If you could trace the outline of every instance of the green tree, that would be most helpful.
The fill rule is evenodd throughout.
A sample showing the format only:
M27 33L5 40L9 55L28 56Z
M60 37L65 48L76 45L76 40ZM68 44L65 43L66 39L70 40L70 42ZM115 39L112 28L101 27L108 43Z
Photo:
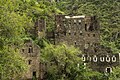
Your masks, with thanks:
M25 13L21 14L19 13L23 13L19 11L20 1L16 0L0 0L0 80L8 80L13 79L17 80L20 76L21 77L23 76L20 74L24 73L25 70L26 72L27 66L25 63L25 61L20 54L20 50L19 52L20 47L23 43L23 38L27 36L26 31L25 33L25 29L28 29L31 25L31 20Z
M17 80L22 77L23 73L27 70L27 65L25 63L25 59L23 58L22 57L19 52L19 49L14 50L14 48L12 48L9 46L4 46L4 48L2 49L0 49L0 57L1 55L0 60L0 79L3 80L8 80L13 79Z
M100 76L100 74L96 72L92 71L85 66L84 66L82 61L80 57L78 56L82 53L79 50L72 46L68 46L64 44L58 45L55 46L55 45L45 43L46 45L44 46L46 46L42 51L42 53L40 57L42 62L48 65L45 67L47 68L45 76L46 76L46 79L51 80L90 80L94 77L95 77L99 80L98 76Z

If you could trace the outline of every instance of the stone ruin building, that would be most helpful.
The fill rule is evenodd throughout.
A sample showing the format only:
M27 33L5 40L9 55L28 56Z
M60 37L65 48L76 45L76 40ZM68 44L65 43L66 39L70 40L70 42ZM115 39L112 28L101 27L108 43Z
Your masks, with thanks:
M23 77L24 79L28 79L29 80L33 78L34 77L39 78L40 74L40 68L39 61L40 63L39 58L40 52L40 48L36 45L30 40L26 40L24 45L22 49L21 48L21 53L24 58L26 59L26 63L28 64L29 69L25 74Z
M55 29L52 36L46 35L49 37L47 37L52 43L56 45L62 42L68 45L73 45L78 48L82 51L83 55L80 55L80 58L81 56L83 60L85 65L89 65L93 70L96 70L100 72L108 72L108 73L112 72L112 67L114 66L118 66L119 64L119 54L114 54L111 50L110 48L105 47L101 45L100 44L100 26L99 22L96 17L97 16L74 16L60 15L56 15L55 18Z
M34 77L36 79L34 80L38 79L36 80L43 80L43 75L45 71L44 72L45 68L45 65L44 64L40 62L40 53L41 55L40 51L40 47L31 40L29 39L24 41L24 45L20 51L22 55L26 60L26 64L28 64L28 68L30 68L28 70L23 77L23 80L33 80ZM39 38L41 38L45 36L45 29L46 31L45 26L45 21L43 19L39 20L40 19L36 20L35 25L33 29L29 31L30 33Z
M99 22L96 17L97 16L74 16L60 15L56 15L55 18L55 30L52 32L47 32L46 29L46 24L45 20L41 19L36 21L34 28L32 31L32 33L40 38L45 37L52 43L56 45L62 42L68 45L73 45L81 50L83 54L79 56L83 59L85 65L89 65L91 69L96 70L100 72L108 72L108 73L112 72L112 67L114 66L118 66L119 64L119 62L120 54L113 54L113 52L108 48L100 45L100 26ZM40 52L40 48L30 40L26 40L24 46L21 50L21 54L26 58L26 62L29 66L29 71L25 74L24 78L31 80L34 76L39 79L42 80L43 80L45 67L44 65L40 63L39 58Z

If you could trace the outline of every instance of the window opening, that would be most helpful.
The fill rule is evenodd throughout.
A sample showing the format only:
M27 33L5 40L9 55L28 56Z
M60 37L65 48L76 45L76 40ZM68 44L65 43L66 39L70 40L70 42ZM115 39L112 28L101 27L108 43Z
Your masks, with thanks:
M28 64L30 65L32 61L33 60L28 60Z
M116 57L114 55L112 58L112 62L116 62Z
M107 54L106 61L106 62L110 62L110 58Z
M95 37L95 34L93 34L93 37Z
M106 70L107 73L111 73L112 72L112 68L111 67L107 67Z
M28 50L28 53L33 53L33 48L30 46Z
M76 42L75 40L75 44L76 46Z
M23 54L25 50L23 48L22 50Z
M59 26L61 27L61 23Z
M110 68L107 68L107 73L110 73Z
M94 55L93 60L95 62L97 62L97 57L98 56Z
M85 24L85 31L87 31L87 24Z
M33 79L37 80L36 79L36 71L33 71L33 75L32 73Z
M103 62L104 62L104 57L100 57L100 61Z

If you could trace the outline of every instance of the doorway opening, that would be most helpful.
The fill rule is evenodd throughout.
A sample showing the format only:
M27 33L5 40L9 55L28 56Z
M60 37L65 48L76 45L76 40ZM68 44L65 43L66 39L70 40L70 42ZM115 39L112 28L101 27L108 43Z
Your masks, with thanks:
M32 76L32 80L37 80L36 75L36 71L33 71Z
M107 73L111 73L112 72L112 68L111 67L107 67L106 70Z

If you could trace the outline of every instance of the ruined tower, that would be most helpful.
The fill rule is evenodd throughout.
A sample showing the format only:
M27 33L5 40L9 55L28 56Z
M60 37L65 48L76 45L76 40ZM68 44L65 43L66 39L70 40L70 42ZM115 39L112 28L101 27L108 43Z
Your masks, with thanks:
M28 80L32 80L34 78L38 79L40 75L40 63L39 65L40 61L39 57L40 53L40 49L37 45L32 42L32 40L25 40L25 43L21 50L21 52L22 56L26 59L26 63L28 66L28 71L24 74L23 78Z
M40 18L41 19L36 19L35 24L33 28L31 34L32 32L33 36L35 36L39 38L41 38L45 37L46 27L46 21L45 20Z

